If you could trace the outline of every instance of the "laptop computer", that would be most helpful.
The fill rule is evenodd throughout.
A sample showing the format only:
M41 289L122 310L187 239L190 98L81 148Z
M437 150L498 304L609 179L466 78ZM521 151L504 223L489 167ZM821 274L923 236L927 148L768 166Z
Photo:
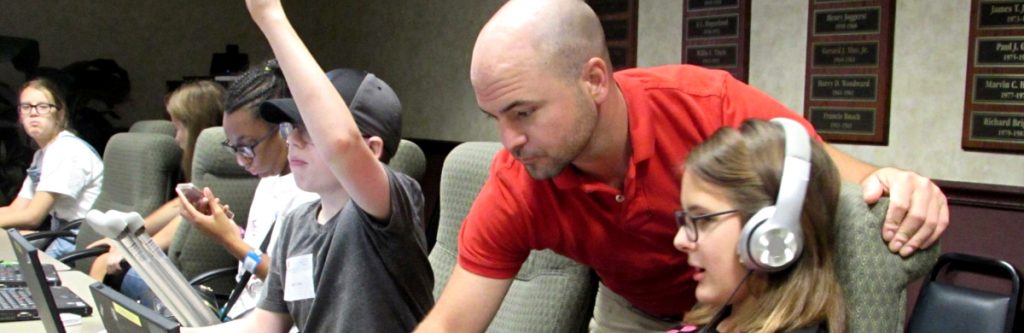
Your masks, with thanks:
M21 272L21 268L17 262L3 261L5 262L0 262L0 288L7 287L23 287L27 286ZM57 273L55 266L51 264L43 264L43 269L47 282L51 286L58 286L62 284Z
M89 286L98 312L102 320L107 333L134 333L138 332L161 333L179 333L180 324L172 319L165 317L156 311L142 305L136 302L113 289L100 283L95 283Z
M72 313L82 316L91 315L92 308L66 287L57 286L52 287L43 282L43 269L38 254L38 250L15 229L9 229L8 234L14 251L25 280L27 287L0 288L0 321L41 319L46 331L50 333L64 333L64 328L59 315L63 312Z

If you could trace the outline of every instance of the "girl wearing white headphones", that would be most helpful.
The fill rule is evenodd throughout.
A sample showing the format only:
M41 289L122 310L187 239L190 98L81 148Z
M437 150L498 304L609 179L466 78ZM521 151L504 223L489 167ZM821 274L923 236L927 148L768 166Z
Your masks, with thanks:
M688 255L688 262L693 268L698 304L684 316L684 326L669 332L843 332L845 328L845 310L842 292L834 270L832 222L839 194L840 182L838 171L819 143L787 124L777 121L748 120L739 128L722 128L707 141L689 154L682 179L681 203L683 209L676 214L679 230L674 241L675 247ZM778 237L777 244L768 236L760 237L755 229L780 225L796 237ZM787 139L811 142L794 155ZM789 210L799 221L779 221L781 212ZM776 216L761 219L765 207L769 207ZM801 193L794 198L786 198L785 193ZM789 170L783 182L784 161ZM739 245L743 241L751 242L745 247ZM801 156L804 162L791 160Z

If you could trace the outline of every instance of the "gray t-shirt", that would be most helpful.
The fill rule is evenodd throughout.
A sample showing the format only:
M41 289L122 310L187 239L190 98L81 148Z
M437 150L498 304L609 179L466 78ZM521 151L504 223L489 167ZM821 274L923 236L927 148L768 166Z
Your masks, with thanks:
M390 182L391 214L389 221L377 221L351 201L335 216L321 226L315 221L321 200L299 206L284 220L262 298L257 307L269 311L289 314L301 332L411 332L433 305L433 273L428 260L423 218L423 195L418 183L406 175L387 169ZM302 266L312 268L303 274Z

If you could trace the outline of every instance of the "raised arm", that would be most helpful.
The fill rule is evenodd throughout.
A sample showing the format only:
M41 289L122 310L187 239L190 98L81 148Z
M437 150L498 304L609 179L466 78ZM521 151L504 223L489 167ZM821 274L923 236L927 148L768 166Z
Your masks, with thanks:
M512 279L493 279L480 276L467 271L456 265L444 290L433 308L421 324L416 328L415 332L484 332L497 312L504 297L512 283Z
M247 5L253 19L265 35L281 67L317 152L328 164L332 172L358 206L374 217L382 220L390 217L389 181L384 169L364 140L346 104L303 43L289 22L279 0L246 0Z

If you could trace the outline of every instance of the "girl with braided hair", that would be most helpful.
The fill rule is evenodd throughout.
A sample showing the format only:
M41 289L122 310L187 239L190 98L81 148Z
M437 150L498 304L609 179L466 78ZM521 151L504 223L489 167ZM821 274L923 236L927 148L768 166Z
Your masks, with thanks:
M229 88L223 124L227 140L221 144L235 155L236 162L250 173L261 178L251 204L243 235L234 221L221 210L210 207L221 204L210 189L204 189L207 206L190 210L183 206L180 211L182 215L222 244L226 250L239 260L239 283L246 286L239 291L236 303L228 305L227 311L222 311L225 318L238 318L255 307L269 269L269 250L274 248L280 228L280 220L298 205L318 199L316 194L299 189L289 168L287 158L288 146L278 132L278 126L262 118L260 114L260 104L270 99L291 97L287 85L276 60L271 60L246 72Z

